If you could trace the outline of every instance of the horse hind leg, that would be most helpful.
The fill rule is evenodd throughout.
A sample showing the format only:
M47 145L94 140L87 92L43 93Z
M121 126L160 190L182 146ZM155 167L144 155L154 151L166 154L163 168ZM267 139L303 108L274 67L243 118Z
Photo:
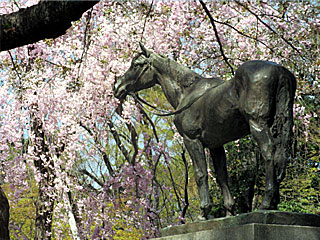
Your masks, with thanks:
M213 163L217 179L217 181L222 191L224 203L224 206L226 210L226 216L229 216L234 215L234 207L235 203L229 188L228 181L228 176L226 162L226 158L225 151L223 146L216 148L211 148L210 151L211 156L211 160Z
M265 162L265 193L261 204L259 208L269 210L277 209L277 206L279 202L279 186L276 175L274 158L275 156L275 142L273 138L269 127L266 122L263 122L251 119L249 122L251 133L257 142L260 149L261 154Z
M273 139L275 140L274 165L277 186L279 186L281 182L284 178L286 173L286 166L291 154L292 139L293 117L293 106L295 87L295 81L294 77L290 78L282 77L279 82L277 93L275 107L276 105L274 120L270 129ZM280 195L278 189L278 193L279 203L280 201Z
M253 119L249 120L250 129L253 136L256 140L260 148L261 153L265 161L265 171L266 185L265 194L260 209L277 209L278 204L280 201L280 182L285 178L286 165L290 155L290 149L292 136L293 118L293 104L295 87L293 82L294 78L290 79L284 77L280 79L277 90L275 102L273 103L274 111L270 111L270 119L273 121L265 121L263 117L259 119Z

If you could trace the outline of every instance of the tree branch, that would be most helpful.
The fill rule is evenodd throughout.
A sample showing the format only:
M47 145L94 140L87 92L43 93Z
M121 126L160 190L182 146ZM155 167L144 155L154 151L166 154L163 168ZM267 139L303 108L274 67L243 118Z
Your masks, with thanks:
M99 152L102 154L104 162L105 163L110 174L112 176L114 175L114 171L111 164L110 160L105 151L101 149L101 144L98 138L94 132L81 122L78 124L85 129L89 134L89 135L93 137L95 143Z
M67 29L71 27L71 22L79 19L85 11L94 6L94 5L100 1L95 0L91 1L56 1L42 0L36 5L26 8L21 9L17 12L3 15L0 15L0 51L8 50L48 38L55 38L64 34Z
M108 122L108 124L110 131L114 138L118 147L124 156L126 160L126 161L130 162L130 157L128 152L122 143L119 135L115 129L113 124L112 122Z
M85 169L81 169L80 172L86 175L96 182L97 184L103 188L104 187L104 183L102 182L96 177Z
M216 20L215 20L217 23L225 25L237 32L239 34L243 36L254 40L262 44L266 47L272 52L274 52L274 50L262 41L257 38L258 37L253 37L247 34L242 32L230 24L226 23L227 22L223 22Z
M177 200L177 204L180 212L181 211L182 211L180 200L181 199L181 195L178 193L176 184L174 180L172 172L168 161L165 157L165 162L167 166L167 168L169 172L169 176L172 183L173 189ZM165 156L165 154L163 155Z
M239 5L241 6L257 18L257 20L263 24L266 27L273 33L278 36L286 43L295 51L299 54L302 59L304 59L304 58L299 50L291 43L285 38L277 33L274 29L262 20L257 14L252 11L246 6L242 3L236 0L235 2Z
M228 59L225 54L223 48L218 32L215 23L215 21L209 11L205 4L202 0L199 0L199 1L206 13L209 18L214 30L217 41L218 42L221 54L222 55L224 60L229 67L231 71L232 75L234 75L234 70L230 63L229 63Z
M146 16L144 21L143 28L141 35L140 41L142 41L143 36L145 29L147 21L148 18L152 10L154 1L152 0L151 5L150 3L149 9Z
M140 108L140 111L145 118L150 124L152 128L154 135L156 139L157 143L159 143L159 141L160 141L157 133L156 128L152 120L148 115L143 109L144 108Z
M184 193L185 191L184 197L185 203L182 212L182 218L184 218L186 214L187 210L189 206L188 193L188 177L189 179L188 172L189 170L187 161L185 155L185 150L183 147L183 150L181 154L182 159L185 166L185 182ZM184 223L186 222L181 222Z
M138 146L138 137L135 127L130 123L131 124L126 124L129 131L130 131L131 141L132 144L134 148L134 152L132 157L131 159L131 163L134 167L135 166L136 160L136 158L138 154L139 149Z

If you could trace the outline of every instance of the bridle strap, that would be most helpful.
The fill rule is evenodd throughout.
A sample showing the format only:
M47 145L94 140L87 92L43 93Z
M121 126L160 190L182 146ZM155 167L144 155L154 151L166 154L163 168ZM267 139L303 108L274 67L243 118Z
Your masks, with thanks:
M143 99L137 94L139 93L135 93L135 94L130 95L139 103L140 103L140 105L144 104L153 109L158 111L167 113L169 112L161 109L158 109L158 108L150 104Z
M151 61L147 60L147 64L146 65L140 73L138 77L137 76L136 81L138 81L144 74L148 69L149 68L153 67L152 66L152 65Z
M198 100L204 95L204 93L198 96L194 99L191 101L186 105L181 108L176 110L176 111L169 112L162 110L160 110L148 103L144 100L139 97L137 93L133 95L132 95L140 104L140 105L144 104L158 111L167 112L162 114L151 111L152 113L158 116L169 116L176 115L182 112L190 107ZM151 110L146 109L149 111Z

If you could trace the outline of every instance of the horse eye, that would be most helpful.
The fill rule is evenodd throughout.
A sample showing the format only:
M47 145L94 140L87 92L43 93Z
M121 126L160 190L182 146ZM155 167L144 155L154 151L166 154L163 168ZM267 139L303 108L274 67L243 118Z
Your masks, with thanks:
M137 62L133 64L133 67L136 68L141 67L143 64L139 62Z

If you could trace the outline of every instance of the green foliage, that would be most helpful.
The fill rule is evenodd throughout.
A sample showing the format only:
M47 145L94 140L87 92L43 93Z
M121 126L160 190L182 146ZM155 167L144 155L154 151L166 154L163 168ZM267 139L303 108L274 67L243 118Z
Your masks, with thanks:
M319 185L320 175L320 170L317 168L315 168L304 166L303 167L299 164L295 164L299 161L290 161L287 172L287 176L281 187L281 204L279 205L279 209L284 211L299 212L319 214L320 212L320 189ZM300 163L307 165L306 161Z
M33 182L30 187L28 191L23 191L20 198L18 199L15 198L15 193L20 190L18 189L14 192L11 191L9 184L6 184L2 187L7 194L10 206L10 223L15 223L14 226L19 226L20 229L16 228L10 230L10 239L14 240L27 239L32 239L34 235L35 217L36 219L34 201L37 197L38 191L37 185Z

